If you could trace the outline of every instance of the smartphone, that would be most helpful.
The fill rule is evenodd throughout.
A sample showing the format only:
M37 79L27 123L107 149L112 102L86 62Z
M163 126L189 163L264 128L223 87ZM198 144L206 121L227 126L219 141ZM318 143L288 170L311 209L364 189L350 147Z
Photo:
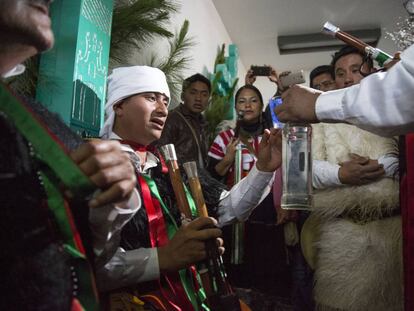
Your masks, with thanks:
M271 67L267 66L251 66L251 68L249 68L253 71L253 75L256 76L270 76L271 72Z
M304 73L302 69L301 71L289 73L288 75L284 76L280 76L279 79L280 82L282 87L285 88L295 84L300 84L306 82L305 78L304 77Z

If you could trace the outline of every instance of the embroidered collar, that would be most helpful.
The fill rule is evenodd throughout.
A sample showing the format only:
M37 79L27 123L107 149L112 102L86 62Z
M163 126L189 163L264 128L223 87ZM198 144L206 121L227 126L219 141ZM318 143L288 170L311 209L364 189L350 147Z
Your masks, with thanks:
M155 167L160 163L160 159L152 152L154 152L154 148L150 147L152 148L147 148L147 160L143 168L142 167L141 165L137 165L137 169L139 170L139 173L148 173L148 170ZM127 145L124 140L121 146L123 151L136 154L136 150L130 145L130 141ZM116 134L112 132L109 137L109 139L122 141L121 137L120 137ZM139 160L140 162L140 157L137 157L137 161ZM149 150L152 149L152 151Z

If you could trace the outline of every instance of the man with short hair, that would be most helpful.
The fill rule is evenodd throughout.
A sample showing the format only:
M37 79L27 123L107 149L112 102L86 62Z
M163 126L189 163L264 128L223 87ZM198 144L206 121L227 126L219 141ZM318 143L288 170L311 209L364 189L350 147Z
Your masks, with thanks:
M361 79L368 75L374 71L373 63L372 59L368 58L356 48L351 46L345 46L335 53L332 60L331 64L333 68L334 72L334 76L337 88L340 89L348 87L359 83Z
M275 109L276 114L284 122L344 122L349 123L382 136L392 137L392 136L410 133L414 132L414 105L412 99L414 95L414 45L412 45L401 54L401 62L397 63L386 72L379 72L371 75L362 81L360 85L353 85L352 87L327 93L320 92L301 86L294 86L284 93L283 97L284 103Z
M315 189L313 211L308 221L317 219L319 223L319 234L317 238L317 258L314 263L315 273L315 286L314 291L316 303L328 310L379 310L402 309L401 275L401 260L399 252L401 244L401 220L398 208L398 181L396 177L398 169L398 149L396 140L380 137L359 129L352 125L338 124L325 124L321 123L313 127L314 182ZM332 63L337 87L342 88L358 83L364 78L363 74L372 71L372 64L364 62L364 55L354 48L346 47L335 53ZM378 263L377 253L383 254ZM354 293L344 297L343 292ZM381 272L377 271L381 264Z
M314 186L317 188L322 188L344 184L360 184L372 182L379 178L385 173L379 162L373 161L364 161L355 155L351 155L351 158L346 161L342 160L340 165L329 166L327 165L321 170L316 170L314 178ZM354 84L358 84L363 77L362 73L367 74L373 71L372 62L364 62L364 56L358 50L350 46L346 46L334 54L331 64L333 69L336 86L338 88L343 88ZM389 167L388 176L392 176L391 170L394 173L397 160L395 156L391 160L388 156L381 159L382 160L387 159L386 163L381 163ZM325 141L325 139L315 139L315 145ZM318 130L326 126L324 125L321 127L317 127L316 134L318 134ZM335 128L335 126L326 125L327 128Z
M106 256L112 256L118 245L120 229L132 216L140 205L140 199L134 189L135 179L132 167L116 142L103 142L93 141L84 144L58 117L39 104L26 99L19 98L1 85L0 120L0 236L1 252L0 259L1 293L0 310L65 310L98 309L94 289L92 270L88 268L95 258L102 262ZM50 0L1 0L0 5L0 74L2 78L15 73L18 65L30 57L51 48L54 40L49 13ZM53 157L54 149L49 145L47 153L40 151L45 138L38 135L33 138L20 128L29 120L35 124L40 121L50 134L49 139L58 140L68 148L73 150L70 154L71 159L96 188L101 190L91 197L82 196L76 199L70 199L77 194L63 190L61 175L50 164L48 157ZM22 123L15 115L19 104L28 110L33 117L27 117ZM54 156L65 160L70 164L70 160L63 156ZM68 171L69 167L61 167L61 171ZM8 109L11 105L17 109Z
M166 121L164 129L161 137L157 144L159 146L170 144L174 144L176 149L178 160L180 164L191 161L196 161L199 167L205 167L206 163L208 146L207 131L207 122L201 113L207 108L209 102L211 90L211 84L209 80L201 74L197 73L189 77L183 81L182 93L181 95L182 103L170 112Z
M396 54L394 58L394 66L386 72L375 73L362 81L360 85L356 85L336 92L321 93L302 87L294 87L285 94L284 104L276 109L279 117L285 121L300 122L346 122L382 136L390 137L394 135L408 134L403 139L405 146L405 151L401 149L400 154L406 157L401 163L405 166L406 170L402 169L400 194L401 210L403 218L404 259L405 293L405 310L414 310L414 301L412 293L414 286L414 249L413 245L414 237L414 215L413 211L414 204L413 193L414 167L411 160L414 156L414 104L414 45L412 45L401 54L401 59L400 63L395 63L399 58Z
M334 74L332 66L328 65L322 65L313 69L310 74L310 87L316 89L323 91L328 91L336 89Z

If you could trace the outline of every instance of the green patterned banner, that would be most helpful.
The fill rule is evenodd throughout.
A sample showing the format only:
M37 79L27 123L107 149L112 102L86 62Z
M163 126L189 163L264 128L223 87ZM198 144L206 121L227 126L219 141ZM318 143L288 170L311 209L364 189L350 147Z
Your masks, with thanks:
M60 114L66 123L83 136L97 136L104 117L103 108L105 102L106 86L106 79L108 72L111 27L113 6L113 0L73 0L69 1L57 0L52 4L51 11L54 32L56 39L55 47L50 51L42 56L40 64L40 75L36 98L51 110Z

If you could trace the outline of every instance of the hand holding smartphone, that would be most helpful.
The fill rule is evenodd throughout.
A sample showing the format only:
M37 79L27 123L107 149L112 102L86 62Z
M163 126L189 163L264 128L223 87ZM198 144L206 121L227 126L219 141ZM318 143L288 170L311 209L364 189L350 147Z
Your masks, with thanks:
M303 70L299 70L301 71L293 72L292 72L286 75L280 76L279 75L279 80L281 87L285 89L292 85L296 84L300 84L306 82L306 79L305 81Z
M272 70L270 66L254 66L252 65L250 69L252 70L252 74L255 76L270 76Z

